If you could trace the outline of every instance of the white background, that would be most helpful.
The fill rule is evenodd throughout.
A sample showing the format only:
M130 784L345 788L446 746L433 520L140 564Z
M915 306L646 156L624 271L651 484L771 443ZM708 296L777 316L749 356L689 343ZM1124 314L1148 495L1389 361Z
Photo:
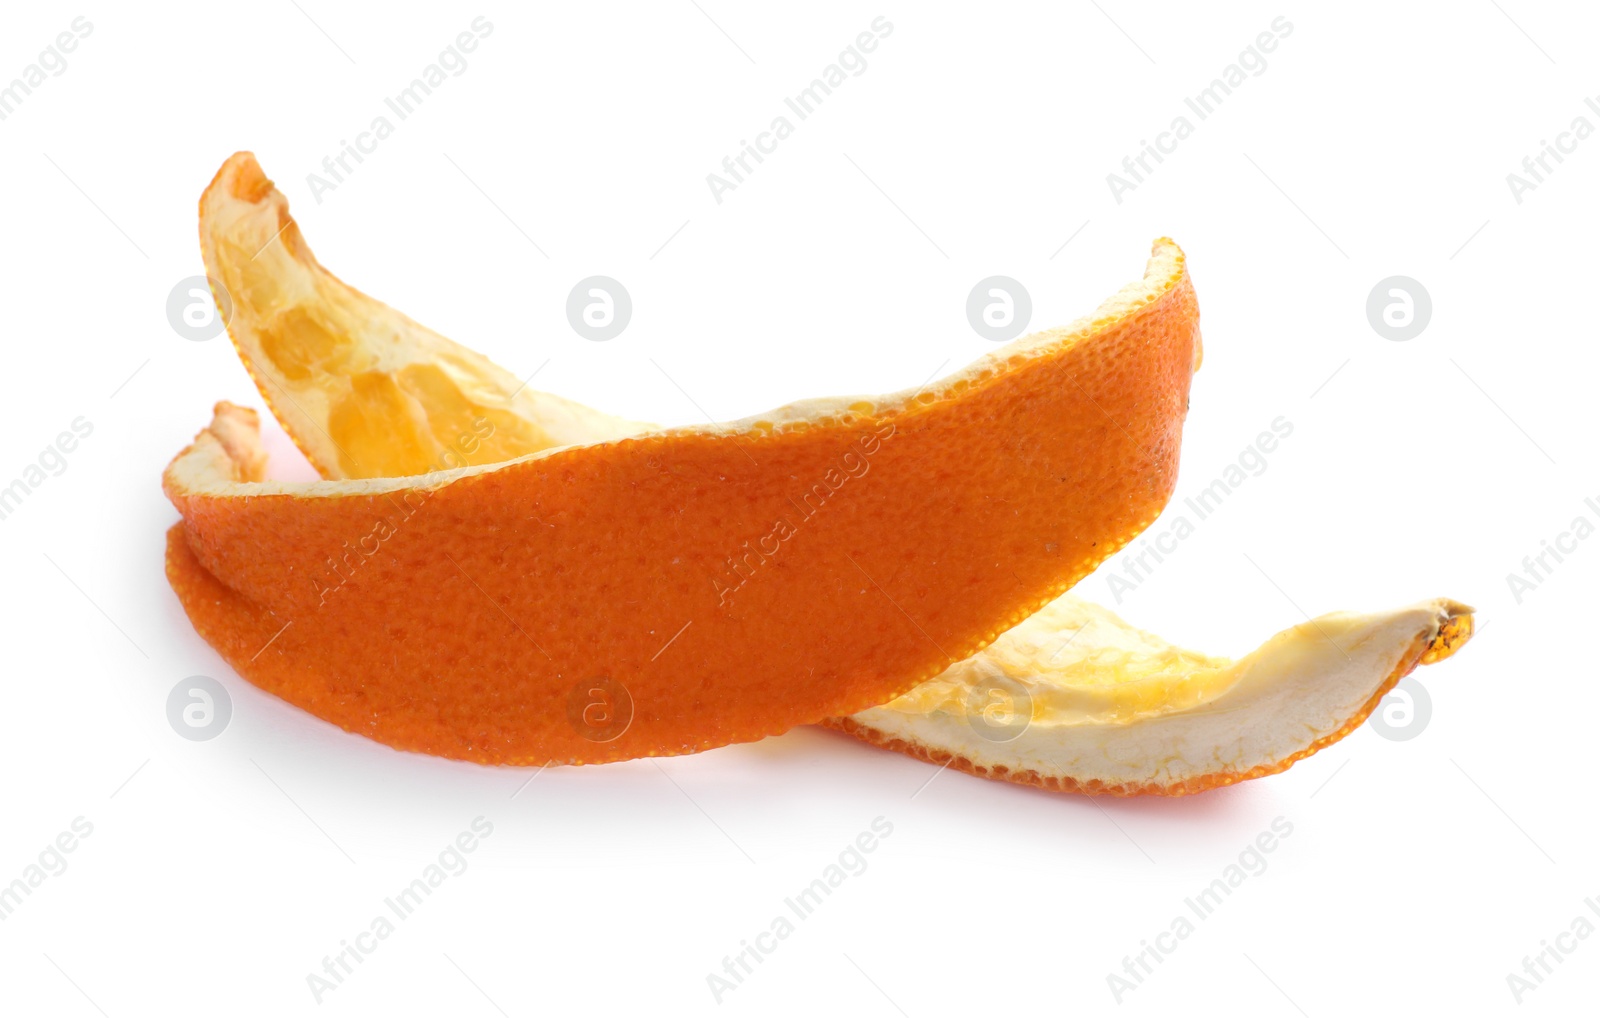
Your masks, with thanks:
M1506 978L1600 897L1592 781L1598 540L1588 540L1520 603L1506 580L1596 498L1593 288L1600 138L1588 138L1518 204L1505 179L1600 97L1596 10L1542 2L1322 5L989 4L946 15L921 5L813 3L764 14L724 0L624 5L269 3L8 5L0 23L0 81L19 73L81 14L93 32L0 126L0 318L4 347L0 484L10 483L78 416L95 430L0 528L7 666L0 705L0 884L14 879L80 815L94 831L0 926L0 1011L13 1014L578 1013L906 1014L1002 1013L1491 1014L1519 1009ZM1169 233L1186 248L1202 306L1206 361L1195 380L1177 501L1211 483L1279 415L1294 435L1120 605L1098 574L1079 589L1180 644L1236 655L1305 616L1449 595L1477 606L1483 631L1457 658L1417 674L1433 703L1425 732L1392 742L1367 727L1283 775L1183 800L1114 801L1058 796L944 772L816 729L689 758L530 774L401 754L326 725L246 685L194 634L162 576L163 532L175 518L158 476L222 398L261 405L227 341L179 339L164 314L173 284L201 272L194 203L224 157L249 147L285 192L320 259L355 284L536 381L536 386L633 418L678 423L738 417L802 397L911 387L988 351L962 310L976 280L1005 273L1028 286L1037 328L1069 322L1140 272L1152 238ZM704 179L882 14L895 28L853 76L719 206ZM478 816L494 825L470 861L318 1005L306 981ZM305 180L481 14L494 32L338 189L315 201ZM1146 181L1116 202L1105 180L1281 15L1294 31ZM1106 981L1279 816L1293 834L1120 1005ZM706 982L879 816L894 833L720 1005ZM587 343L565 321L567 290L597 272L626 283L635 318L618 340ZM168 690L195 673L217 677L233 696L232 725L209 743L179 739L165 717ZM1367 322L1368 291L1396 273L1421 281L1434 303L1430 325L1410 342L1386 341ZM1520 1005L1527 1013L1568 1014L1600 991L1600 937L1590 937ZM305 476L279 435L275 473Z

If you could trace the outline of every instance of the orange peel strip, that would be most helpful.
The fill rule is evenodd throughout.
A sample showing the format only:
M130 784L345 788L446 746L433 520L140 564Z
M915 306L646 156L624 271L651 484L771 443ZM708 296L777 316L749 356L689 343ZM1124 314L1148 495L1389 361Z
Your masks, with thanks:
M201 249L209 279L225 289L229 334L268 406L323 478L403 477L466 464L500 462L553 447L602 442L641 432L652 426L613 417L552 394L538 392L487 358L436 333L339 280L316 261L288 210L288 204L249 153L237 153L224 164L200 200Z
M1473 609L1442 598L1383 613L1331 613L1284 631L1238 662L1174 648L1153 635L1135 629L1104 608L1067 594L974 656L884 705L826 723L865 741L975 775L1061 791L1116 795L1186 795L1275 773L1343 738L1363 722L1398 681L1418 666L1447 658L1471 637Z
M494 764L583 763L690 752L754 739L884 703L978 651L1069 588L1156 518L1173 490L1190 377L1199 360L1198 310L1181 251L1158 240L1144 276L1078 324L1022 338L925 389L879 397L807 402L721 426L639 430L624 422L613 439L584 437L518 459L428 473L295 484L265 481L254 414L220 403L213 423L167 469L163 487L183 519L168 533L168 576L197 629L244 678L334 723L395 747ZM408 367L461 349L332 278L311 256L282 199L246 153L225 164L201 206L209 270L229 291L235 310L230 329L265 392L281 383L259 371L264 358L287 383L368 376L374 392ZM411 389L354 405L367 435L381 435L392 410L403 409L424 438L399 466L422 464L443 447L470 463L523 418L503 383L473 361L448 380L464 395L435 405ZM352 472L366 461L316 444L312 427L339 419L337 387L328 403L283 416L319 469ZM363 366L346 359L347 330L393 347L391 360ZM497 408L512 418L479 426ZM286 386L273 408L295 405Z

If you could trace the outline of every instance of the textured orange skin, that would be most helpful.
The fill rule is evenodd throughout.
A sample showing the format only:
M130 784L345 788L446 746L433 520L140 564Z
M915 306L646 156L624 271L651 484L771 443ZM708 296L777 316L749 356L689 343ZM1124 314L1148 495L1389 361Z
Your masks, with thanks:
M1430 664L1450 656L1471 636L1473 623L1470 613L1452 619L1431 640L1419 636L1377 691L1337 731L1282 759L1243 771L1216 771L1173 783L1110 784L1097 780L1084 782L1069 776L1046 774L1031 769L1023 771L980 766L967 758L906 741L846 717L828 718L822 724L868 743L983 778L1006 781L1061 792L1120 797L1155 796L1176 797L1190 795L1278 773L1347 736L1366 720L1391 690L1420 664Z
M198 496L167 488L183 519L169 534L168 576L197 629L243 677L326 720L399 748L492 764L582 763L684 753L763 737L883 703L981 648L1082 578L1156 518L1173 490L1189 384L1199 342L1197 305L1186 273L1154 300L1100 330L882 412L735 433L685 429L563 450L459 478L421 495L307 497L298 495ZM632 695L633 723L612 742L591 742L567 717L571 690L599 679L618 681ZM782 518L796 529L724 606L713 582ZM881 435L864 475L852 477L809 518L799 508L803 495L873 435ZM357 547L383 519L394 530L372 555L356 552L342 582L328 563Z

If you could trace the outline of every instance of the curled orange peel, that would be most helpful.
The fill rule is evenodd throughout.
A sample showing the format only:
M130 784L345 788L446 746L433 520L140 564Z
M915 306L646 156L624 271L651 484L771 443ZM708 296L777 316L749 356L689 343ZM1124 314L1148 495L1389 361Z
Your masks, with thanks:
M811 401L722 425L653 429L586 412L522 408L512 377L340 282L316 263L277 192L247 153L227 162L200 203L207 271L232 297L231 334L275 410L321 472L346 478L299 484L265 480L254 414L228 405L166 471L163 487L182 518L168 534L168 577L197 629L243 677L329 721L396 747L488 763L584 763L691 752L754 739L883 704L982 649L1074 584L1156 518L1173 490L1190 377L1200 358L1198 310L1181 251L1170 240L1157 241L1144 276L1079 323L1019 339L938 382L887 396ZM399 413L419 439L391 461L378 440ZM508 460L500 444L529 436L542 448ZM374 477L359 474L447 462L452 469ZM598 420L599 436L574 435Z
M1129 470L1150 472L1131 516L1080 503L1071 510L1090 529L1058 576L1080 575L1147 523L1169 494L1187 378L1201 358L1197 322L1182 257L1170 241L1158 241L1145 278L1108 301L1091 320L1021 340L928 390L870 399L811 401L724 426L664 431L531 390L485 359L356 291L321 269L289 216L286 202L247 154L236 156L202 199L202 240L208 271L230 291L233 339L262 393L300 447L327 478L391 477L354 487L260 485L264 466L253 412L219 403L214 423L167 473L184 521L169 534L169 572L198 629L247 677L320 715L394 745L489 762L581 762L690 750L761 735L812 719L899 752L985 777L1086 794L1183 795L1278 772L1351 732L1416 665L1450 656L1473 632L1471 610L1446 598L1375 614L1333 613L1287 630L1238 662L1174 648L1106 610L1064 592L1031 614L1005 595L982 551L966 565L966 580L943 584L939 570L951 560L927 555L929 539L962 548L1005 548L993 567L1038 566L1040 531L1020 517L1052 516L1009 482L1032 479L1056 500L1066 496L1037 472L1038 445L1008 444L995 420L1025 421L1035 401L1054 421L1026 421L1041 444L1053 434L1088 443L1073 447L1070 467L1093 501ZM850 459L779 519L788 520L725 561L727 582L713 581L728 670L711 682L671 665L639 672L644 647L581 674L553 721L566 677L552 656L509 693L462 680L487 655L516 654L459 602L459 591L443 600L473 620L438 675L418 679L421 653L345 680L324 656L349 649L370 608L350 607L335 634L288 637L295 624L268 605L282 568L256 583L249 597L218 576L258 573L261 548L249 536L232 536L246 551L215 574L216 532L198 524L208 511L239 531L231 498L283 497L249 529L281 541L286 527L326 544L327 517L348 515L350 499L388 500L406 521L449 491L453 524L427 523L418 542L389 547L399 527L375 530L371 558L393 567L380 580L364 552L331 592L344 598L346 586L382 595L437 558L437 540L486 513L498 520L501 507L461 493L478 476L505 473L489 502L541 492L526 462L571 455L580 467L626 461L630 438L660 445L655 464L674 469L698 462L707 448L732 441L749 462L723 455L740 492L759 488L775 449L788 464L827 443L855 439ZM745 615L746 591L792 581L879 613L852 638L847 669L818 672L814 664L800 686L736 680L741 666L761 676L797 674L796 646L841 647L810 596L785 601L797 622L780 636ZM495 573L496 594L468 580L531 645L548 639L538 599ZM979 514L939 486L978 475L997 498L1016 499L1016 513ZM942 436L939 447L991 449L994 469L962 472L926 444L900 438ZM1052 574L1064 545L1043 541L1046 566L1012 574L1018 589ZM588 583L646 565L602 553L593 557ZM847 540L828 575L829 547L786 554L791 539ZM748 700L710 710L703 696L686 708L678 685ZM410 613L403 637L436 628L438 603ZM649 501L635 506L680 529L705 525ZM832 717L817 716L828 695L873 703ZM847 506L848 524L813 527L823 508ZM1084 398L1062 404L1044 379L1064 380ZM687 621L646 663L653 665L694 629ZM704 606L688 585L672 591L680 604ZM323 624L329 588L302 634ZM878 527L858 513L889 514L899 527ZM985 546L966 527L985 526L997 540ZM558 533L570 533L578 508L567 506ZM909 518L902 510L913 501L935 508ZM886 565L895 594L873 578Z
M316 261L289 212L286 198L274 188L252 156L240 152L225 163L200 200L201 246L208 277L228 295L218 305L233 309L227 327L243 362L275 416L323 478L403 477L473 463L494 463L562 445L599 443L643 431L650 426L607 415L552 394L536 392L489 359L434 332L339 280Z
M975 775L1061 791L1116 795L1185 795L1277 773L1344 737L1365 721L1387 693L1418 666L1446 659L1472 636L1473 609L1448 599L1437 599L1386 612L1325 614L1280 633L1238 662L1182 650L1132 627L1105 608L1066 594L977 654L886 704L827 724L874 744Z

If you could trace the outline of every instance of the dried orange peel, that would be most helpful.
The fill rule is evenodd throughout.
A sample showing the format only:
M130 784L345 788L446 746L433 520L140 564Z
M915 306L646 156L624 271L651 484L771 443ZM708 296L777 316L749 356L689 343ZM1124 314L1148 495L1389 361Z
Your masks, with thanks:
M395 747L490 763L581 763L690 752L765 736L884 703L978 651L1069 588L1156 518L1173 490L1190 376L1200 360L1198 310L1181 251L1159 240L1143 277L1078 324L1019 339L943 380L890 396L811 401L724 425L639 430L489 463L523 414L506 385L470 357L453 361L460 415L433 413L439 386L406 387L396 376L462 350L337 281L314 261L279 195L246 153L228 160L201 203L207 269L231 294L234 339L289 429L322 472L370 472L369 443L343 457L336 438L342 395L356 394L352 434L381 435L399 410L429 441L383 469L423 466L436 451L455 449L468 465L428 473L289 484L265 480L254 414L219 404L216 419L168 468L163 486L182 518L168 535L168 576L198 630L242 676L314 714ZM386 343L396 347L390 360L361 359ZM596 690L621 701L591 713Z
M1027 618L1012 609L962 657L930 679L843 717L815 718L815 702L747 686L723 692L759 698L748 728L695 744L688 736L710 718L653 729L674 736L558 758L574 762L700 748L815 719L873 743L985 777L1090 794L1188 794L1282 770L1355 729L1404 673L1452 653L1471 634L1471 609L1443 599L1385 613L1328 615L1288 630L1237 662L1181 650L1070 594L1062 594ZM860 422L889 426L877 447L887 450L922 407L975 398L972 389L1031 360L1059 356L1061 344L1096 346L1163 302L1192 337L1188 367L1199 367L1199 339L1181 253L1159 241L1145 280L1110 300L1091 321L1019 341L924 394L808 403L726 426L666 433L525 389L513 375L337 281L313 259L280 196L247 154L227 163L202 201L202 239L208 269L234 296L233 340L269 404L326 478L357 478L392 472L371 494L416 501L482 470L415 478L440 463L459 463L457 435L486 433L494 442L471 448L473 463L547 452L609 456L561 447L610 443L628 436L738 440L763 460L772 436ZM292 643L258 664L293 628L202 566L183 523L169 537L169 570L197 626L247 677L329 719L396 745L482 760L533 762L560 741L523 706L527 683L511 698L468 697L456 674L472 657L412 692L453 715L420 742L393 736L393 689L416 685L393 669L369 675L362 685L330 686L323 663ZM168 488L223 494L215 479L256 483L262 470L253 413L221 404L214 424L169 471ZM1119 425L1130 408L1098 383L1121 372L1169 368L1158 400L1187 393L1181 342L1166 336L1167 359L1143 360L1106 348L1068 378L1107 419ZM757 579L782 581L816 564L764 553L812 527L739 547L719 592L719 608L759 587ZM1103 427L1097 444L1075 450L1080 470L1147 469L1163 436L1153 427L1116 444ZM960 587L922 588L912 614L851 554L859 596L875 588L936 650L948 650L949 635L923 625ZM941 521L879 536L899 548L887 561L896 582ZM878 647L873 688L889 687L902 645ZM1078 546L1079 568L1130 535ZM1014 445L997 470L1026 470L1031 451ZM481 711L508 711L521 722L485 729ZM752 644L751 669L785 665ZM363 726L346 702L371 699L372 716ZM864 472L886 462L875 451L856 457ZM1012 541L1007 554L1025 562L1031 545ZM404 569L384 581L363 574L362 584L406 582ZM1167 420L1173 457L1181 409ZM482 734L464 745L451 741L474 725ZM961 427L981 430L983 415L967 415ZM802 625L789 635L801 642L816 638ZM616 692L613 685L586 682L586 691ZM862 509L893 510L873 496ZM545 696L544 718L559 715ZM1025 525L1002 515L1001 528Z
M466 464L462 442L472 445L471 463L495 463L561 445L603 442L647 429L648 425L612 417L549 393L536 393L491 360L430 330L337 279L315 260L288 211L287 203L247 152L226 161L200 200L202 253L209 278L223 286L233 305L228 331L269 407L320 474L328 478L403 477Z
M1448 658L1472 635L1472 609L1444 598L1381 613L1330 613L1284 631L1238 662L1185 651L1131 626L1104 608L1067 593L989 647L885 705L828 723L866 741L969 773L1062 791L1120 795L1184 795L1278 772L1341 738L1362 723L1391 688L1418 665Z

